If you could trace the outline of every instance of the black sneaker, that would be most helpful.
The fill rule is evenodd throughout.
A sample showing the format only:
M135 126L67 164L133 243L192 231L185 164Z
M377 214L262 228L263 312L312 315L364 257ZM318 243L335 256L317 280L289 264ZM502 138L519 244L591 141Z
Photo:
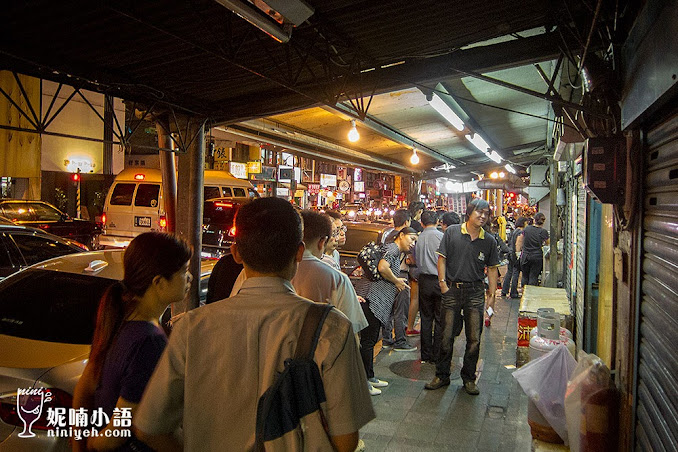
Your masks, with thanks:
M394 350L398 352L410 352L417 351L417 347L411 345L407 343L400 345L394 347Z

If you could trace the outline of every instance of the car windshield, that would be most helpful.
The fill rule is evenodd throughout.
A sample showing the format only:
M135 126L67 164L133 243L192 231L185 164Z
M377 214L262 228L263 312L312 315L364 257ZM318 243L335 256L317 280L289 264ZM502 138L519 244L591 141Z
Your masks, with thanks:
M62 219L62 215L60 211L46 204L39 203L31 204L34 214L35 220L40 221L58 221Z
M105 278L36 269L29 269L0 282L0 334L35 340L75 344L91 344L99 301L105 291L114 281Z
M2 215L14 221L29 221L33 220L28 204L24 203L7 203L2 205Z

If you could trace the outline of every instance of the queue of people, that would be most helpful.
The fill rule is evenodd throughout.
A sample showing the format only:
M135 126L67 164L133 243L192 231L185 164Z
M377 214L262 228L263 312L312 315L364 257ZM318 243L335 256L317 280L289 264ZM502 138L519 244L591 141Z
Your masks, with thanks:
M207 305L188 312L175 322L169 341L157 321L167 304L183 300L192 282L187 266L192 252L183 240L165 233L144 233L133 240L124 255L124 278L110 287L100 304L91 356L74 394L74 408L101 408L112 419L114 410L130 408L133 416L133 438L101 435L74 443L75 450L224 450L251 450L256 443L255 432L260 400L293 356L310 302L334 305L321 328L313 357L322 381L324 426L307 429L303 435L327 435L336 451L354 451L359 443L359 429L376 417L370 398L389 385L374 374L374 349L380 337L397 351L417 351L407 341L411 286L415 281L419 288L417 309L421 316L421 361L436 365L435 378L424 387L431 391L449 385L454 339L465 326L467 344L461 374L467 394L479 394L475 380L483 323L494 307L499 262L496 240L483 229L489 218L489 203L476 198L469 203L464 223L454 211L440 215L429 210L399 211L393 216L396 226L384 247L377 267L382 279L369 283L359 295L346 274L340 271L337 248L346 242L346 230L339 215L297 210L283 199L261 198L242 207L234 221L238 236L231 253L216 265L210 281ZM512 235L508 242L514 256L505 280L514 296L515 271L523 258L536 264L534 244L545 240L538 213L534 229ZM287 445L293 450L301 448L302 437ZM412 216L422 230L411 228Z

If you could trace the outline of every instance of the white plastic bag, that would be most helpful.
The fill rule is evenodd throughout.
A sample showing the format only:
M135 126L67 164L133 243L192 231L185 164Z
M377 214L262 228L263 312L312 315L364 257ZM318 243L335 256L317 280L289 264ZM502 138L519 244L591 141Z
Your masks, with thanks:
M609 406L597 404L603 401L609 401L611 396L610 377L610 371L600 358L593 354L589 354L579 351L579 360L568 383L565 401L567 428L570 440L570 447L572 452L579 452L585 450L595 450L602 451L600 443L609 442L604 435L609 434ZM591 402L595 399L599 402Z
M513 373L513 377L517 380L524 391L553 429L563 440L566 445L568 444L567 428L565 414L565 395L568 381L577 364L565 345L559 345L545 355L528 363Z

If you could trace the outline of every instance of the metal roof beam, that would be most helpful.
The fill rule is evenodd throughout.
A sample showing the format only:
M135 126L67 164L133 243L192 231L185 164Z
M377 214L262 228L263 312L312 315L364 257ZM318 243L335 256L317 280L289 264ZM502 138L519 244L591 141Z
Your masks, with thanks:
M430 147L408 136L394 127L367 114L363 120L359 116L353 109L342 103L338 103L333 106L325 106L321 108L346 119L356 119L361 121L363 125L380 135L395 142L402 144L408 147L415 148L420 152L433 158L441 162L454 164L455 166L464 163L459 160L450 158L441 152Z
M435 85L441 80L464 76L464 72L485 73L555 59L560 55L562 42L559 37L547 34L484 46L480 46L454 52L448 55L424 59L412 59L402 64L361 73L354 76L345 83L344 93L366 92L380 94L414 86L420 86L426 88L428 84ZM222 113L215 115L216 124L224 124L320 105L330 86L314 83L295 87L295 92L281 93L280 89L260 93L255 96L249 95L230 99L227 105L221 105ZM575 50L578 46L573 43L568 47ZM356 110L353 115L360 115ZM302 91L307 95L299 95Z
M380 157L370 155L338 145L320 140L310 142L281 136L269 130L249 124L233 124L216 128L245 138L277 145L299 152L305 156L323 158L337 162L359 166L366 168L397 173L410 176L414 173L411 169L399 164Z

